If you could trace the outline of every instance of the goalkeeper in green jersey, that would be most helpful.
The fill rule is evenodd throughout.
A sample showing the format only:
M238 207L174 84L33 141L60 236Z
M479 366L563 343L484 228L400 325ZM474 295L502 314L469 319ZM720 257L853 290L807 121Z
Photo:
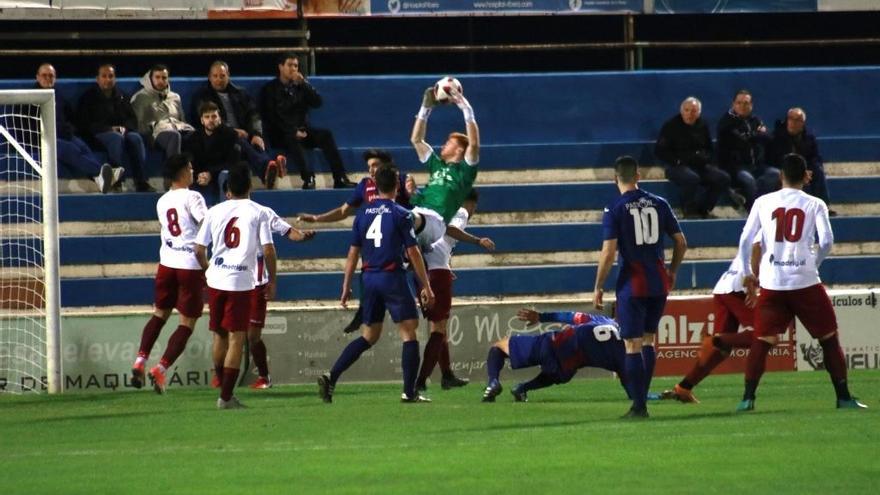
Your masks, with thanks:
M421 162L425 164L430 174L427 184L417 193L412 196L414 223L420 246L425 250L446 233L446 226L461 206L470 191L477 176L480 144L479 131L474 115L473 109L468 101L460 92L453 90L451 96L446 102L455 104L462 112L466 127L466 134L455 132L451 133L439 152L439 156L425 140L427 121L432 109L440 103L435 98L434 87L425 90L421 108L416 116L411 137L411 141Z

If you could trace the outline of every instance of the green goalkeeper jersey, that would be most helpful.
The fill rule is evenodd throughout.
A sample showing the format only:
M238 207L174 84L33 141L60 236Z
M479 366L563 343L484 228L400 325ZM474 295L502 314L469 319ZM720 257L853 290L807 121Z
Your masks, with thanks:
M411 201L412 205L434 210L441 215L446 223L450 221L461 206L465 198L471 190L477 175L478 167L469 165L464 161L446 164L433 152L425 164L431 175L426 186Z

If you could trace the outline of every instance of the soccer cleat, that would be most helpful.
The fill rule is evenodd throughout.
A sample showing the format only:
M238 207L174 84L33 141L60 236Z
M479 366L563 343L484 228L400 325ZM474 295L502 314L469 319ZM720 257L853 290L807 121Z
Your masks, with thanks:
M125 168L123 167L116 167L112 169L112 186L115 187L119 185L123 179Z
M662 394L654 392L648 392L646 395L646 400L651 401L662 400Z
M319 388L319 395L325 403L332 403L332 396L334 392L335 386L331 382L329 374L323 374L317 379L317 383Z
M682 387L677 383L672 390L666 390L660 394L660 400L670 400L672 399L677 400L683 403L701 403L694 395L691 390Z
M469 382L469 380L460 378L453 375L448 376L443 376L441 380L441 388L444 390L448 390L454 388L466 386Z
M240 402L237 397L233 396L227 401L223 400L222 398L218 398L217 403L217 409L243 409L247 407Z
M281 178L285 177L287 174L287 160L286 155L280 154L276 156L275 161L278 167L278 177Z
M252 384L250 386L251 389L268 389L272 387L271 377L267 377L259 376L257 380Z
M845 401L838 398L836 406L839 409L866 409L869 407L865 404L861 403L857 398L853 397Z
M146 381L145 377L145 373L143 364L138 366L134 366L131 370L132 375L131 378L131 383L133 387L139 389L143 387Z
M511 390L511 394L516 402L528 402L527 392L523 388L522 384L515 386L515 388Z
M218 375L214 374L211 381L211 387L217 389L217 388L221 388L222 384L220 377Z
M401 403L428 403L432 402L432 400L418 393L414 396L409 396L405 393L402 393L401 398Z
M165 393L166 389L166 378L165 373L160 370L159 366L155 366L149 370L149 376L153 382L153 388L156 393L161 395Z
M264 182L266 189L270 190L275 188L276 179L278 178L279 174L279 168L276 162L273 160L268 163L265 173L264 178Z
M628 412L621 417L621 419L630 420L641 420L649 418L649 414L647 408L641 409L630 408Z
M745 412L754 410L754 403L755 403L754 399L744 399L738 404L736 408L736 412Z
M113 171L111 165L104 163L101 167L98 175L94 178L99 190L103 195L109 192L113 184Z
M492 380L485 389L482 398L482 402L495 402L495 398L504 390L499 380Z

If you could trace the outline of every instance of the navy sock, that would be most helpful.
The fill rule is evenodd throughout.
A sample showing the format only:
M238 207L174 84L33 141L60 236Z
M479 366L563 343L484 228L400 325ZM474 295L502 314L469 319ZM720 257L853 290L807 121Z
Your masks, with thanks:
M335 385L340 375L350 367L355 362L359 359L360 355L372 346L364 337L358 337L346 346L340 355L330 372L330 377L331 383Z
M500 372L504 365L505 359L507 356L500 348L493 346L490 350L487 357L487 371L490 384L494 380L499 380Z
M647 394L650 390L650 385L652 380L656 359L655 348L652 344L651 346L642 346L642 354L645 372L645 393Z
M419 344L417 340L403 342L402 347L401 361L403 378L404 392L409 397L416 397L415 385L420 363L419 348Z
M641 352L638 353L626 354L625 359L625 369L630 396L633 400L633 409L641 410L646 408L645 379L645 372L643 356Z
M529 391L538 389L548 387L555 384L553 377L544 373L541 373L531 380L522 384L520 386L523 391Z

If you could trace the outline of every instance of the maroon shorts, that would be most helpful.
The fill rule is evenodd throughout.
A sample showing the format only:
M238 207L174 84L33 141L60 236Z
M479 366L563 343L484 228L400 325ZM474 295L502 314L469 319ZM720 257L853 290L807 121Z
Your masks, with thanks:
M819 339L837 330L837 323L834 309L823 285L817 284L812 286L795 290L772 290L762 288L758 300L755 314L756 326L755 324L756 336L769 336L782 333L787 329L793 318L797 317L812 337Z
M250 327L259 328L264 328L267 309L267 301L265 297L266 288L268 284L264 284L255 287L252 292L249 319Z
M241 291L228 291L215 289L208 287L210 314L209 328L211 331L224 330L230 332L244 332L248 330L250 312L253 290Z
M745 305L745 292L734 292L726 294L713 294L715 321L715 333L736 333L740 325L744 327L754 327L754 310Z
M428 271L428 276L431 288L435 296L435 302L433 306L430 310L425 311L425 317L432 322L438 322L448 320L450 316L451 306L453 276L452 271L443 269L434 269Z
M202 315L204 302L202 293L206 285L204 271L200 270L194 270L170 268L159 264L155 280L154 304L157 309L168 310L175 308L183 315L190 318L197 318Z

